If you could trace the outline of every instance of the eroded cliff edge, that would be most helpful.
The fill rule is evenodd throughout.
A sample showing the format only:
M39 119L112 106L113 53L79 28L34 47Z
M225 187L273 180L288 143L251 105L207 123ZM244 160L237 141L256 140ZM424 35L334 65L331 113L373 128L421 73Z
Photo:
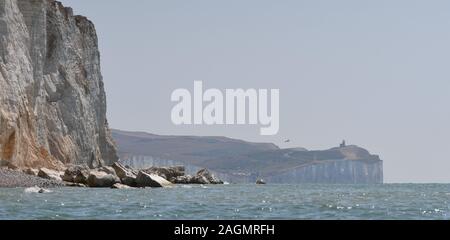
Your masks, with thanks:
M9 165L17 167L42 167L59 168L67 164L87 164L92 167L111 164L118 159L106 118L106 99L101 72L97 37L94 25L85 17L73 15L73 11L55 0L0 0L0 157L1 165Z

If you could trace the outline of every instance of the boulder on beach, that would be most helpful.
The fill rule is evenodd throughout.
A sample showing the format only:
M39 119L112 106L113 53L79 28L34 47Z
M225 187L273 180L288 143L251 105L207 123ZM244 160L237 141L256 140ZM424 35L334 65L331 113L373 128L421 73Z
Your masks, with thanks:
M45 168L41 168L38 173L38 176L45 179L53 180L58 181L62 181L61 175L63 175L62 173L54 170L52 170Z
M90 172L87 182L87 185L90 187L103 188L107 188L112 187L115 183L120 183L120 179L117 176L101 171L94 170Z
M180 177L185 175L185 167L183 166L177 166L173 167L153 167L143 170L145 173L150 174L154 174L164 178L172 183L176 181L177 177Z
M190 175L186 175L184 176L180 176L175 179L173 183L178 184L193 184L194 180L194 177Z
M127 174L131 173L131 171L121 164L116 162L116 163L113 164L112 167L115 171L117 176L120 178L124 178Z
M106 166L104 166L99 168L96 170L103 172L108 173L106 174L110 174L116 176L117 176L117 174L114 168L112 167Z
M173 184L162 177L159 176L154 174L149 174L143 171L140 171L137 176L136 181L138 187L150 187L154 188L167 187L171 185Z
M114 163L112 166L112 167L115 171L117 175L120 179L122 183L123 184L124 184L131 187L135 187L137 186L136 179L137 177L135 173L133 173L133 170L125 167L119 163Z
M196 175L195 177L194 175L191 181L192 184L201 184L206 185L211 184L209 180L205 177L200 175Z
M70 166L66 169L62 178L62 180L68 182L78 184L87 184L88 176L89 178L90 171L89 167L84 165L78 166Z
M131 187L135 187L137 186L137 182L136 180L137 176L135 175L130 175L124 176L126 177L120 179L122 183L123 184L124 184Z
M198 175L193 176L189 175L185 175L187 176L182 176L177 178L176 181L177 184L201 184L206 185L211 184L209 180L206 177Z
M23 172L28 175L34 176L38 176L39 171L38 169L28 168L23 171Z
M178 177L174 179L174 183L179 184L223 184L223 181L222 181L216 177L206 169L201 169L203 170L198 171L196 175L194 176L189 175L179 176Z

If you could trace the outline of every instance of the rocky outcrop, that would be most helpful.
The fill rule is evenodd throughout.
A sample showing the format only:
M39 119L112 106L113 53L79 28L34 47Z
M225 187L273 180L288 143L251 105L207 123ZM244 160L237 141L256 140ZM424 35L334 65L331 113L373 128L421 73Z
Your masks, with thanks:
M115 171L117 176L118 176L122 183L128 186L135 187L137 186L136 177L137 179L137 173L132 169L130 169L124 166L119 163L114 163L112 166L112 167Z
M149 187L156 188L167 187L172 185L172 183L171 183L165 179L157 175L153 174L149 174L143 171L139 171L139 172L136 179L137 185L139 187Z
M38 176L45 179L57 181L62 181L61 175L63 174L60 172L45 168L41 168L38 173Z
M224 182L218 178L208 170L207 169L203 169L199 171L198 171L196 175L194 176L189 175L185 175L179 176L173 179L173 183L180 184L211 184L215 185L219 184L223 184Z
M0 158L2 165L13 166L21 168L38 168L42 167L57 169L69 164L86 164L92 168L111 164L118 159L108 126L106 115L106 99L100 67L100 59L96 32L93 23L84 17L73 15L73 11L55 0L0 0Z
M153 167L143 170L145 172L149 174L154 174L164 178L169 181L172 182L174 182L177 178L185 175L185 168L182 166L177 166L173 167Z
M115 169L109 166L104 166L97 169L97 170L105 173L110 174L116 177L117 177L117 175Z
M118 183L120 183L120 179L116 176L112 174L109 174L105 172L101 171L94 170L90 172L87 182L88 187L99 188L106 188L111 187Z
M156 175L172 183L177 184L223 184L223 182L207 169L202 169L197 172L194 176L186 175L184 166L166 167L156 167L154 166L141 171L149 175ZM116 163L115 165L121 165Z
M143 188L149 187L156 188L168 187L174 184L223 184L223 182L206 169L203 169L194 176L184 175L184 167L179 166L162 168L154 167L143 170L137 170L126 167L116 161L111 167L107 166L91 169L85 165L69 165L64 172L60 172L46 168L42 168L38 170L30 169L23 171L15 170L21 174L27 174L34 177L35 171L37 176L43 179L51 180L67 187L83 187L102 188L125 189L138 187ZM171 181L165 178L169 177ZM3 180L0 177L0 182Z
M209 171L207 169L203 169L198 172L197 173L195 177L197 180L199 182L203 184L223 184L223 181L222 181L215 176Z
M256 184L259 185L264 185L267 183L262 179L257 179Z
M173 183L178 184L186 184L184 185L191 184L199 184L197 183L198 181L193 176L189 175L183 175L185 176L180 176L173 180Z
M39 171L38 169L28 168L23 171L23 172L28 175L34 176L38 176Z
M81 165L83 166L70 166L66 169L62 178L63 181L69 182L77 184L87 184L87 181L90 174L90 170L87 166Z

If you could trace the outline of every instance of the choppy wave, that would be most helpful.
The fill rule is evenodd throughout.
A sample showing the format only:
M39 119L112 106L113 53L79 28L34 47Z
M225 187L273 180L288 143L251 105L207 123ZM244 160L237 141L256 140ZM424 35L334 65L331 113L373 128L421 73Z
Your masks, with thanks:
M264 186L246 185L236 185L211 186L179 186L167 189L135 189L125 190L65 188L55 189L45 194L29 194L30 190L18 189L0 189L0 219L450 219L450 185L440 184L416 184L366 185L357 186L353 185L268 185Z

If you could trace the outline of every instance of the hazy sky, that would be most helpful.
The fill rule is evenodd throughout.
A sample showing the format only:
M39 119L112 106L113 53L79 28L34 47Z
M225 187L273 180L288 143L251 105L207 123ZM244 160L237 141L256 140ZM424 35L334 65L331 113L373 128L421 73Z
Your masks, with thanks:
M253 141L275 142L282 147L302 146L311 149L325 149L336 146L343 139L366 148L382 157L385 165L385 181L390 182L450 182L450 1L377 0L303 1L226 0L222 1L198 0L161 1L139 0L62 0L65 5L73 7L76 14L82 14L94 21L98 32L102 57L102 67L108 98L108 114L111 127L126 130L140 130L161 134L190 135L221 135ZM279 88L281 99L280 134L272 137L260 137L258 126L222 127L178 127L171 124L170 113L174 105L170 100L171 92L177 88L193 89L193 80L203 80L206 88ZM291 145L282 144L284 139L292 139Z

